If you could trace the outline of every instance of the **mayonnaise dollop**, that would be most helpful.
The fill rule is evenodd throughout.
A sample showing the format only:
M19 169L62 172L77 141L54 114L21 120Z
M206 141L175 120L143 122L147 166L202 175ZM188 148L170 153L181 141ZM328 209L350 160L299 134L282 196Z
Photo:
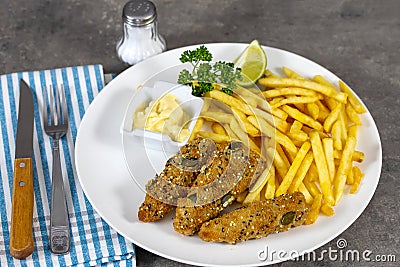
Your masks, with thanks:
M179 142L183 142L189 134L188 124L189 116L181 107L173 94L168 93L160 99L152 101L146 107L145 104L138 108L133 115L133 129L139 128L155 132L166 134L170 136L172 140Z

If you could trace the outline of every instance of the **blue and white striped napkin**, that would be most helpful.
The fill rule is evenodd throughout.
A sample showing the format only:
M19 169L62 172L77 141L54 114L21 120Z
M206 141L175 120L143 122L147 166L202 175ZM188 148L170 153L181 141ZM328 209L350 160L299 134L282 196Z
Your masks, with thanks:
M136 266L134 245L126 240L107 225L94 210L84 194L78 181L74 165L74 145L78 128L85 111L94 98L104 86L104 77L101 65L92 65L40 71L17 73L0 76L0 178L0 266L90 266L103 264L121 266ZM35 107L33 155L34 179L34 196L35 200L33 220L33 229L35 249L32 255L23 260L15 260L9 253L9 249L11 209L11 196L13 180L14 156L19 96L19 81L22 77L34 91L34 103ZM42 100L42 89L47 86L63 84L67 100L70 123L69 131L60 144L62 169L66 183L65 187L71 228L71 249L69 254L57 256L50 253L48 237L51 191L52 154L51 140L44 132L41 114Z

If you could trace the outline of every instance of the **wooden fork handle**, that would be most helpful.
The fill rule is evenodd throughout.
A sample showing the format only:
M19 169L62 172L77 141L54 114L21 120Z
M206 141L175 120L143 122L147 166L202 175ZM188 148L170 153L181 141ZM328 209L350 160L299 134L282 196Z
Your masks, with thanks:
M11 224L10 247L10 252L13 257L19 259L25 258L32 254L34 247L33 236L32 232L33 214L34 193L33 186L33 181L32 158L19 158L15 159L14 168L15 166L14 176L12 198L12 211Z

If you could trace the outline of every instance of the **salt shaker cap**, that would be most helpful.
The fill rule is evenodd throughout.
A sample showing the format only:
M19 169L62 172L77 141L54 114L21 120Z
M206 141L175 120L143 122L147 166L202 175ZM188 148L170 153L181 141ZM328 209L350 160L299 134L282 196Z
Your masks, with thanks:
M131 0L124 5L122 18L124 22L132 26L143 26L152 23L156 19L157 15L156 8L154 4L150 1L146 0Z

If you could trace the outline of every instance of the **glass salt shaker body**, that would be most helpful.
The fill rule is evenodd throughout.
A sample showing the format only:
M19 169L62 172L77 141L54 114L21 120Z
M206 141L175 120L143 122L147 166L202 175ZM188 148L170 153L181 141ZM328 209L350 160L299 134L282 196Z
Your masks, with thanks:
M134 0L126 3L123 9L123 34L116 47L118 57L124 62L130 65L133 65L147 58L160 53L166 50L166 46L164 38L158 33L157 24L157 15L155 6L151 1L145 0Z

